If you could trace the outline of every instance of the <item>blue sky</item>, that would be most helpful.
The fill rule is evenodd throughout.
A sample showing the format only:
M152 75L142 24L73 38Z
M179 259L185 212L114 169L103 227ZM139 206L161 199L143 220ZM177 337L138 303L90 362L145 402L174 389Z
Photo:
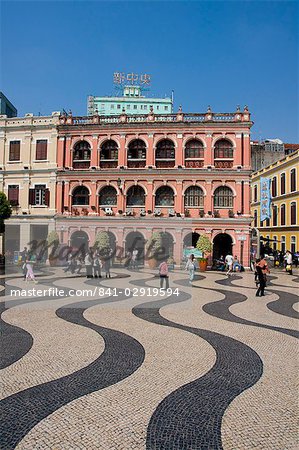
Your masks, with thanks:
M114 71L150 73L152 77L151 92L156 95L175 93L175 110L181 103L185 112L204 112L209 104L215 112L232 112L236 106L248 104L255 124L251 132L254 138L278 137L288 142L298 142L298 3L285 1L190 1L158 2L136 1L48 2L44 1L20 2L1 2L2 51L1 56L1 89L18 109L20 115L29 112L47 114L57 110L70 109L77 115L85 115L87 94L109 95L114 93L112 80Z

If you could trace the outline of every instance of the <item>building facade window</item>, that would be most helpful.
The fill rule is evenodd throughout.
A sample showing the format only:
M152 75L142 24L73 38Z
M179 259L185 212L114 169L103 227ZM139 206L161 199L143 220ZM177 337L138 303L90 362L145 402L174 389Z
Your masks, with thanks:
M36 160L47 160L47 145L48 143L46 139L41 139L43 140L37 140L36 143Z
M296 253L296 236L291 236L291 247L290 249L291 253Z
M277 226L277 205L273 205L273 217L272 215L273 219L273 226Z
M145 193L144 189L140 186L136 185L129 187L127 194L127 206L144 206L145 204Z
M277 236L273 236L273 250L276 251L277 249Z
M233 147L231 143L231 142L226 139L222 139L218 141L217 141L215 145L214 152L214 159L219 159L233 158Z
M202 189L198 186L191 186L185 191L184 202L185 207L203 207L204 203L204 194Z
M132 159L139 160L144 160L145 163L146 155L146 145L144 141L140 139L136 139L131 142L130 143L128 147L128 160Z
M31 189L29 189L29 203L30 205L41 206L49 206L50 196L49 188L48 190L46 186L47 185L41 184L39 185L35 185L35 187Z
M283 226L286 224L286 219L285 208L285 204L282 204L280 210L280 225Z
M290 172L290 188L291 192L297 191L296 190L296 170L294 167Z
M254 227L257 227L258 221L258 215L257 210L254 210Z
M231 189L229 187L225 186L220 186L215 190L214 195L214 207L219 208L233 208L233 193Z
M99 196L99 206L116 206L117 204L117 194L116 189L112 186L106 186L100 191Z
M272 197L276 197L277 195L277 177L275 177L277 176L273 177L271 184L272 192Z
M254 185L253 194L253 201L256 202L257 202L257 185Z
M167 186L163 186L159 188L158 188L156 192L155 199L155 205L158 206L174 206L174 193L171 187Z
M116 168L118 164L118 146L116 142L112 140L107 140L107 141L103 143L100 149L100 167L105 169Z
M79 186L75 188L72 194L72 205L75 206L84 206L89 205L89 190L84 186Z
M18 206L19 204L19 186L17 185L9 185L8 188L8 200L12 206Z
M286 238L285 236L281 236L281 250L283 254L286 252Z
M167 168L174 167L175 165L175 147L173 142L169 139L164 139L157 143L157 145L155 155L156 163L156 167L159 168Z
M91 149L89 143L86 141L80 141L75 145L73 153L73 168L76 169L89 169L90 165L91 155Z
M270 220L268 217L266 220L266 227L269 227L270 225Z
M10 141L9 150L9 161L20 161L20 147L21 141L16 140L14 141Z
M290 210L291 225L296 225L296 202L292 202L290 206L290 208L291 212Z
M282 173L280 176L280 194L283 195L285 194L285 173Z

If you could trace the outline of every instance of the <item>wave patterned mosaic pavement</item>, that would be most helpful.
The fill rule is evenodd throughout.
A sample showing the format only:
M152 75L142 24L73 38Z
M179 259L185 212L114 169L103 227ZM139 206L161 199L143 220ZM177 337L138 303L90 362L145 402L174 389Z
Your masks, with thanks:
M1 279L1 413L0 450L59 449L63 450L86 449L174 449L178 450L197 449L298 449L297 433L298 417L297 375L298 371L298 276L290 277L283 273L276 273L262 298L255 297L255 284L251 272L228 278L220 273L207 272L196 276L191 286L184 271L171 272L170 285L173 290L165 295L153 295L160 282L155 273L149 270L132 272L125 269L114 269L111 279L87 279L82 276L65 276L60 268L39 273L37 288L44 289L51 287L63 290L64 295L14 298L11 290L25 288L20 274ZM74 297L69 289L90 290L87 296Z

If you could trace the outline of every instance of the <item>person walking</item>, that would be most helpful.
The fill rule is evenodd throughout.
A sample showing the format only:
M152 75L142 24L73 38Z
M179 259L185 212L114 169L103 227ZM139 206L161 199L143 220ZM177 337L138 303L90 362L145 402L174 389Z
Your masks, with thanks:
M108 257L106 257L105 261L104 259L104 263L103 266L104 264L105 277L107 278L111 278L110 267L111 269L111 261L110 256Z
M93 274L94 278L101 278L101 270L102 264L100 259L98 255L95 255L95 257L93 263Z
M195 263L195 259L194 254L191 254L188 260L187 261L185 268L185 270L188 270L189 274L189 283L192 284L193 279L194 281Z
M86 277L88 278L92 278L93 276L92 274L93 260L91 252L87 252L84 259L84 262L86 270Z
M168 266L166 261L163 261L159 266L160 285L160 289L168 289L169 287L169 275ZM165 288L164 286L165 283Z
M257 264L256 266L257 278L257 284L258 288L256 292L256 296L265 296L264 292L266 285L266 280L261 267Z
M225 260L228 270L226 274L226 275L230 276L232 272L233 268L233 263L234 259L232 255L231 254L227 254Z
M285 255L286 267L286 272L290 275L292 275L292 268L293 260L292 255L290 251L287 251Z
M135 247L132 252L132 269L136 270L137 268L138 270L137 259L138 255L138 251Z
M20 253L22 265L23 278L24 282L26 279L27 271L26 262L28 255L28 251L27 247L24 247L23 251Z
M36 284L37 282L34 274L33 267L36 262L36 257L34 253L33 252L29 252L27 257L26 264L26 281L34 281Z

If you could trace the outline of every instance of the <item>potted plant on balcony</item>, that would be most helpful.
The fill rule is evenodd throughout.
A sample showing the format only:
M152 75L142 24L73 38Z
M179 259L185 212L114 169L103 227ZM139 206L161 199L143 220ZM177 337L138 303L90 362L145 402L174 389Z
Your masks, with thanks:
M196 246L197 249L202 252L202 257L198 259L199 267L200 271L206 271L207 267L208 260L205 256L205 254L210 253L211 253L212 249L212 244L208 236L203 234L198 239Z
M159 260L159 255L161 251L162 247L162 234L159 232L153 232L151 236L148 240L146 244L146 259L147 257L149 267L152 269L156 268L158 264Z
M218 210L214 210L214 218L220 218L220 212Z
M234 218L234 211L230 209L228 212L229 219L230 218Z
M203 209L200 209L199 212L199 217L202 218L203 218L205 214Z
M56 251L59 245L59 238L58 233L54 230L52 230L49 234L47 238L47 247L49 256L48 257L49 262L50 266L55 266L57 263L58 256Z
M94 244L94 248L96 251L97 249L100 256L105 257L109 256L111 249L110 245L110 241L108 233L105 231L101 231L97 233L96 238Z

